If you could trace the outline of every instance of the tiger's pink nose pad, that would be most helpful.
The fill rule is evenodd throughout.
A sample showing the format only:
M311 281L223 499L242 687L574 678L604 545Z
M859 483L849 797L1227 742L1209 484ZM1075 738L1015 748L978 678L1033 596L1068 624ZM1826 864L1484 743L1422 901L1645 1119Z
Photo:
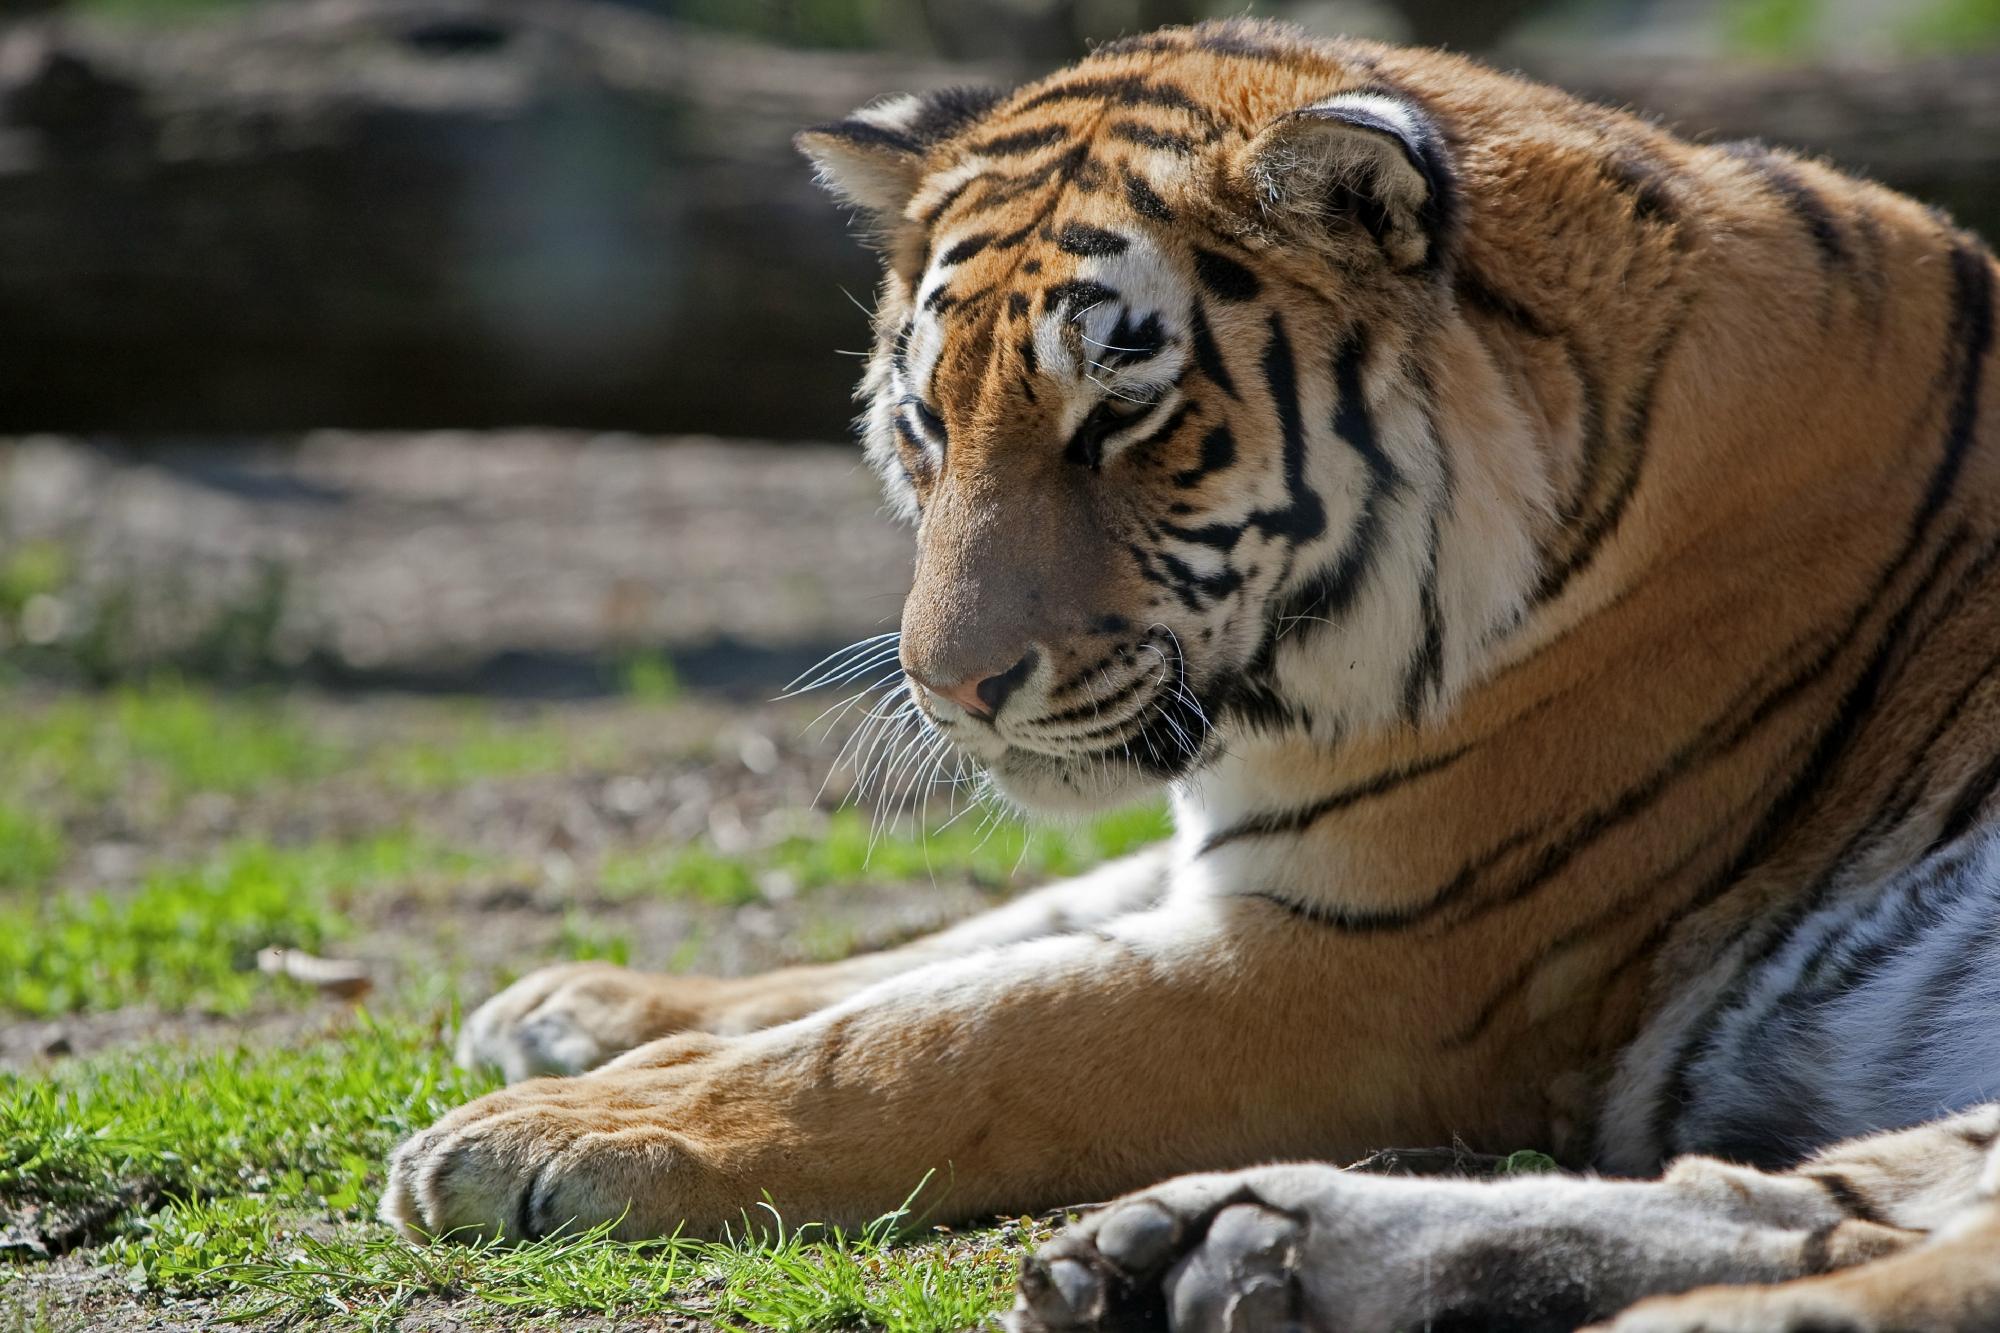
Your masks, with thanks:
M940 686L918 677L919 682L932 693L955 704L969 715L982 721L992 722L1007 700L1032 673L1037 661L1036 654L1032 650L1006 671L981 678L968 678L952 684Z
M985 720L991 720L997 710L990 709L979 694L979 688L985 681L968 679L946 687L925 686L934 694L955 704L969 715Z

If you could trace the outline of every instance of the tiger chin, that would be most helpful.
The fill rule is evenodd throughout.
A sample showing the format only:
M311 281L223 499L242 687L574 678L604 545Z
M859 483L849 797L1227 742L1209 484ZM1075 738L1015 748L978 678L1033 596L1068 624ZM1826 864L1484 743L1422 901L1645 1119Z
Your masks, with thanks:
M449 1115L396 1152L382 1215L411 1233L534 1236L606 1222L622 1237L720 1233L767 1199L788 1221L866 1222L932 1179L918 1206L937 1221L1109 1200L1024 1262L1014 1328L1245 1328L1994 1329L2000 1322L2000 458L1992 259L1975 240L1908 199L1760 144L1690 145L1641 120L1457 59L1235 20L1119 41L1026 88L890 97L799 141L884 254L861 430L893 508L915 527L917 566L897 651L910 707L1022 805L1063 812L1170 790L1178 832L1157 847L893 951L745 979L662 977L591 963L534 972L471 1015L458 1054L518 1081ZM1491 1181L1380 1179L1335 1168L1383 1145L1450 1143L1496 1153L1534 1146L1595 1173Z

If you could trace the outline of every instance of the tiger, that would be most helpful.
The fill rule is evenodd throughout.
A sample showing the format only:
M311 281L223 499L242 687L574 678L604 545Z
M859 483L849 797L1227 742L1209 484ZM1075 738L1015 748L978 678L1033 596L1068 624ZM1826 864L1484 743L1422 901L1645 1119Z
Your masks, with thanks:
M851 1226L894 1211L920 1179L934 1222L1093 1205L1023 1258L1012 1329L1995 1330L2000 1321L2000 420L1994 392L1995 260L1938 211L1759 142L1706 144L1465 58L1232 19L1118 40L1026 87L897 95L798 136L824 183L852 209L884 260L857 432L917 550L899 635L847 660L892 664L919 742L950 746L1015 806L1063 816L1167 793L1171 839L896 949L744 979L661 976L590 962L529 973L466 1020L458 1057L517 1081L447 1115L394 1152L381 1215L409 1234L531 1238L602 1223L617 1237L722 1234L759 1210ZM1379 1177L1334 1166L1397 1142L1546 1153L1566 1170L1489 1179Z

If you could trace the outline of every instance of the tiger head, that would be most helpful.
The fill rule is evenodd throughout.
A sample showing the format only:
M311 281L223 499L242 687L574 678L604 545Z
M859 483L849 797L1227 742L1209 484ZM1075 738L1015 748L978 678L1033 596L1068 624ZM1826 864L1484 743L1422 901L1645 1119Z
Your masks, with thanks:
M1439 336L1453 321L1449 278L1460 204L1449 134L1427 107L1336 47L1292 43L1282 63L1259 58L1253 44L1293 42L1283 30L1237 22L1109 44L1079 65L1009 94L961 90L891 98L798 136L825 184L863 216L886 260L858 428L895 509L916 523L919 555L900 635L901 667L923 716L1023 806L1075 810L1111 803L1204 766L1241 730L1292 726L1323 732L1422 720L1468 672L1473 648L1517 612L1531 557L1524 540L1494 531L1474 559L1455 560L1440 547L1468 518L1444 513L1454 479L1438 437Z

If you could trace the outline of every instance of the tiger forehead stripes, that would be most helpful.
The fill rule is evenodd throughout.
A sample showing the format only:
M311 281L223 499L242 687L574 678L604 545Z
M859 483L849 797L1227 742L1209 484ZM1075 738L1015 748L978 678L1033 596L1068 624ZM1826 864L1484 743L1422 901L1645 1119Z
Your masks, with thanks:
M1455 57L1225 21L1115 43L1025 89L891 98L800 138L828 184L862 211L886 258L861 434L918 548L902 627L832 660L827 678L864 684L863 770L891 769L890 797L957 752L1016 803L1067 812L1167 788L1175 838L894 951L739 980L652 976L596 963L546 969L507 988L468 1020L461 1054L515 1074L603 1070L482 1098L399 1150L384 1213L408 1227L530 1234L601 1220L628 1236L723 1230L761 1196L788 1217L866 1223L935 1172L954 1217L1034 1211L1141 1189L1064 1231L1025 1266L1015 1329L1568 1328L1619 1315L1618 1331L2000 1329L2000 373L1994 260L1978 241L1912 201L1759 144L1706 146ZM1328 1167L1392 1143L1453 1143L1495 1153L1531 1147L1637 1180L1383 1181Z

